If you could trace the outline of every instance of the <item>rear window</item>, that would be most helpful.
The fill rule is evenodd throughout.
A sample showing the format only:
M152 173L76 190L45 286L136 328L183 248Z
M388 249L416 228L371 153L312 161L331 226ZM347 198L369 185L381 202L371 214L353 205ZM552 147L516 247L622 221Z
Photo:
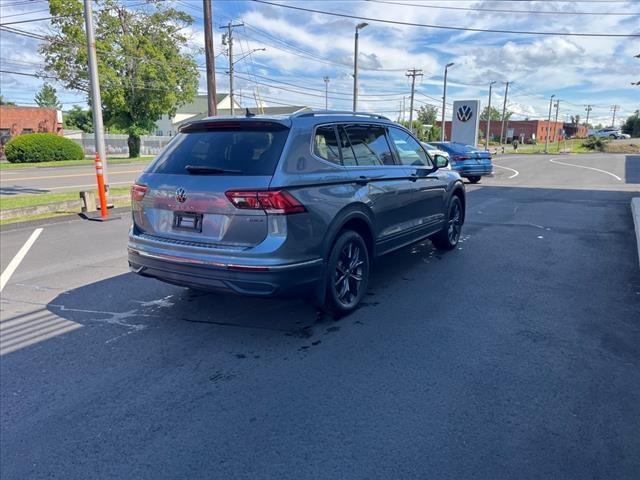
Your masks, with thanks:
M189 174L185 167L200 167L217 168L230 171L219 174L259 176L272 175L282 152L289 130L286 126L262 122L258 124L237 122L228 124L214 124L207 128L196 126L188 127L175 137L147 171L151 173L176 174Z

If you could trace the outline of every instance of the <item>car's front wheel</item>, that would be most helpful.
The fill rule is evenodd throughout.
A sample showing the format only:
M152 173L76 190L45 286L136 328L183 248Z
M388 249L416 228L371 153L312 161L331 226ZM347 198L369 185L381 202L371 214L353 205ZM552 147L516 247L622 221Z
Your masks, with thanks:
M325 310L335 317L347 315L356 309L366 292L370 271L369 254L363 238L356 231L348 230L341 233L335 242L328 259L326 274L326 289Z
M610 135L609 136L610 139L615 139L617 138L616 135L612 134Z
M453 196L450 203L447 218L447 222L443 229L432 237L432 241L435 247L442 250L452 250L457 246L461 233L464 218L464 214L461 199L457 196Z
M481 178L480 176L471 176L466 178L471 182L469 183L475 184L479 182Z

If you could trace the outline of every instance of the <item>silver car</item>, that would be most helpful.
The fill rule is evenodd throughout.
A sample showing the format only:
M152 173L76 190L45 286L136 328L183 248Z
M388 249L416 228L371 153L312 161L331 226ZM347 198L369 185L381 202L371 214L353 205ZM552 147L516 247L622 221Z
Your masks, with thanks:
M130 268L138 274L187 287L256 296L306 296L336 316L353 311L366 293L373 258L429 237L437 248L452 249L457 245L465 217L465 188L458 174L445 168L447 161L440 156L437 166L411 132L380 115L308 111L288 116L212 117L186 125L140 176L132 188L133 224L129 234L128 255Z

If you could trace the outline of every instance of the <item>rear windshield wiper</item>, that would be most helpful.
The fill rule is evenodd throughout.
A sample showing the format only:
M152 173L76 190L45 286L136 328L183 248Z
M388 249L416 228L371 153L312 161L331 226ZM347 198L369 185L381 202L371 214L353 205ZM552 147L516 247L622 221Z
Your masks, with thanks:
M234 170L219 168L220 167L200 166L188 165L184 168L191 174L217 174L234 173L239 174L243 172L240 170Z

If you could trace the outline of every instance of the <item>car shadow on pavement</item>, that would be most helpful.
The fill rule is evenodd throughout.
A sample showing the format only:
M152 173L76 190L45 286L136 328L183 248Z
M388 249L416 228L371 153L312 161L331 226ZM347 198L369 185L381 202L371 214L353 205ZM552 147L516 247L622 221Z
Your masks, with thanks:
M625 177L626 183L636 183L640 184L640 155L626 155L625 160Z

